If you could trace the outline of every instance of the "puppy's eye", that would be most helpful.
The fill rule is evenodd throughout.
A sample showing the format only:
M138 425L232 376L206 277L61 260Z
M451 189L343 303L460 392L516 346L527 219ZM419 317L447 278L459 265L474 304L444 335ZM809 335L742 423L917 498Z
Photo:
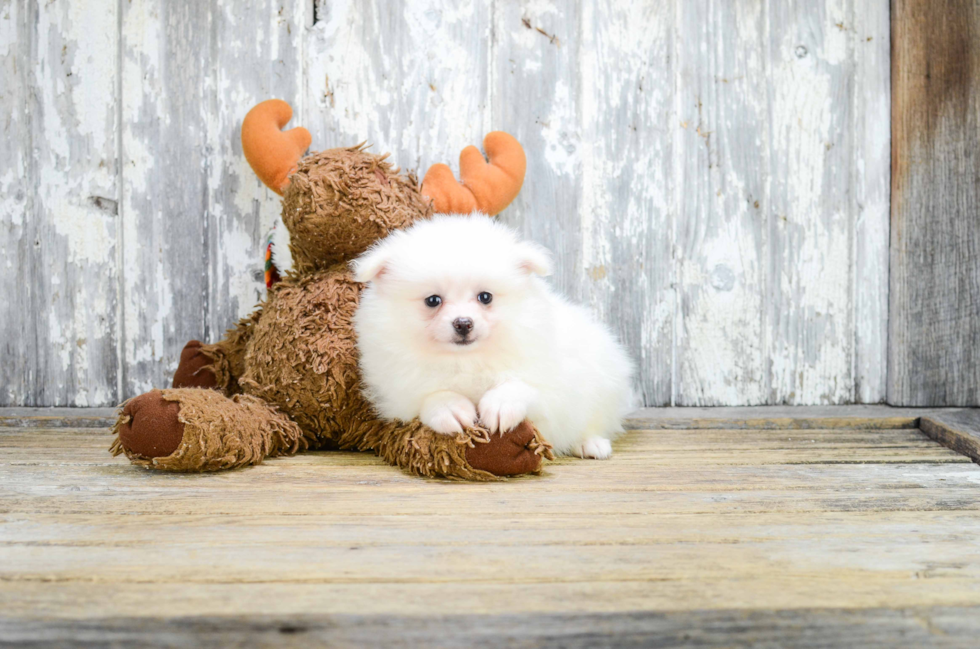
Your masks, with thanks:
M482 292L476 296L480 303L487 305L491 303L493 298L492 294L488 292Z
M437 295L432 295L424 299L426 306L431 308L435 308L439 306L442 302L442 298Z

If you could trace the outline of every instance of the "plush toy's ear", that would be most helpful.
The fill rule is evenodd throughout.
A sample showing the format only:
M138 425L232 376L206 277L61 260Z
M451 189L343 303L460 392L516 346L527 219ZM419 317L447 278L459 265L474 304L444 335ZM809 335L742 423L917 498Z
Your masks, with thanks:
M298 162L311 143L311 135L304 127L298 127L284 132L280 130L288 123L292 116L292 109L285 101L274 99L261 102L253 107L245 117L242 124L241 137L244 155L259 179L277 193L282 194L289 182L288 177L296 170Z
M374 281L384 274L386 265L388 261L389 251L388 246L382 245L375 245L350 264L354 274L355 281L362 283L366 283Z
M549 251L542 247L534 243L528 242L521 242L518 246L518 265L521 270L528 274L535 274L541 276L546 276L551 275L553 271L551 255Z
M433 201L434 210L438 213L468 214L477 210L492 216L497 214L510 204L520 191L526 171L526 156L519 142L506 132L496 131L488 134L484 139L484 148L489 158L489 164L475 146L468 146L460 153L460 182L457 182L448 166L440 163L432 166L426 174L422 184L422 193Z

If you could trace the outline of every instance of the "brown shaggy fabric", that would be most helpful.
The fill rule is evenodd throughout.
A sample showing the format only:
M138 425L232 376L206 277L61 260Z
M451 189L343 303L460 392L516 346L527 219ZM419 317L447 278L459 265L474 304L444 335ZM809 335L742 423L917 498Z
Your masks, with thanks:
M254 327L251 342L246 353L246 370L240 381L244 391L276 405L297 423L318 447L325 440L332 446L351 446L340 440L358 421L368 422L374 419L361 395L357 352L352 320L359 300L361 285L354 282L346 265L341 263L330 269L301 276L289 275L271 289L269 298L263 307L263 316Z
M120 436L111 449L114 455L125 453L132 462L147 468L191 472L220 470L261 463L264 458L293 454L306 448L306 443L298 427L274 408L253 397L237 395L230 399L213 390L186 388L150 392L124 404L123 412L114 429ZM152 396L157 400L161 399L174 404L183 433L179 446L165 457L145 456L125 444L122 432L127 425L136 428L143 426L140 420L141 410L127 412L130 403Z
M196 340L191 340L185 346L181 353L179 365L173 377L172 387L177 388L183 387L214 388L219 385L213 365L214 359L202 350L203 343Z
M431 216L429 202L421 196L415 177L401 175L380 156L369 154L361 146L315 153L302 160L284 195L282 219L290 231L294 268L269 290L267 300L214 345L187 345L188 367L180 366L194 377L213 374L217 390L175 389L145 394L129 404L153 403L168 419L144 422L136 406L126 405L116 425L115 454L124 453L137 465L171 471L208 471L260 463L264 457L289 454L308 448L373 451L387 462L418 475L473 480L495 480L499 476L536 472L551 450L529 423L501 436L476 428L454 436L440 435L418 422L391 422L380 419L362 393L353 320L363 286L355 281L346 263L390 232ZM162 448L165 441L172 452L155 457L139 451ZM156 438L153 447L133 443L133 439ZM180 425L184 433L175 444ZM175 412L169 404L180 404Z
M403 176L386 161L387 155L367 154L363 144L355 147L329 150L310 154L301 160L284 194L282 218L291 235L290 249L293 257L293 272L300 273L326 268L339 262L350 261L393 230L406 227L415 221L431 215L430 203L420 194L417 179L413 175Z
M243 392L238 382L245 370L245 353L247 344L251 337L252 331L255 324L261 316L261 309L257 309L251 315L241 319L233 328L227 330L224 338L216 344L204 345L200 351L211 360L213 373L216 377L216 387L228 396Z

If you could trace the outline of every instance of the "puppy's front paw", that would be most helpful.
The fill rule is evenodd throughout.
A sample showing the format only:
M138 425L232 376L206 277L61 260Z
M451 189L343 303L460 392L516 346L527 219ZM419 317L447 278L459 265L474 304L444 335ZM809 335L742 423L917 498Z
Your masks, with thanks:
M597 436L593 436L588 438L578 447L572 452L578 457L590 459L608 459L612 454L612 450L610 440Z
M479 408L480 422L492 433L503 433L511 430L525 419L527 414L527 405L525 401L519 398L515 399L510 390L500 388L496 388L487 392L480 401Z
M421 422L439 433L448 434L461 433L466 428L474 426L477 418L476 408L471 401L462 395L447 391L431 395L424 400L420 415Z

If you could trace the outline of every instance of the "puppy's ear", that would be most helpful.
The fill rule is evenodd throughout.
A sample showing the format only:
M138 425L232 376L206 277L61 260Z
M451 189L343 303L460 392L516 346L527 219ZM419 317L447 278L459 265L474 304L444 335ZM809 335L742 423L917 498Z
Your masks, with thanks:
M528 274L535 274L541 276L547 276L553 274L552 261L550 252L544 248L534 243L528 242L521 242L518 246L518 267L524 272Z
M389 250L387 246L381 245L375 245L360 257L350 263L354 276L355 281L362 283L367 283L376 280L385 273Z

